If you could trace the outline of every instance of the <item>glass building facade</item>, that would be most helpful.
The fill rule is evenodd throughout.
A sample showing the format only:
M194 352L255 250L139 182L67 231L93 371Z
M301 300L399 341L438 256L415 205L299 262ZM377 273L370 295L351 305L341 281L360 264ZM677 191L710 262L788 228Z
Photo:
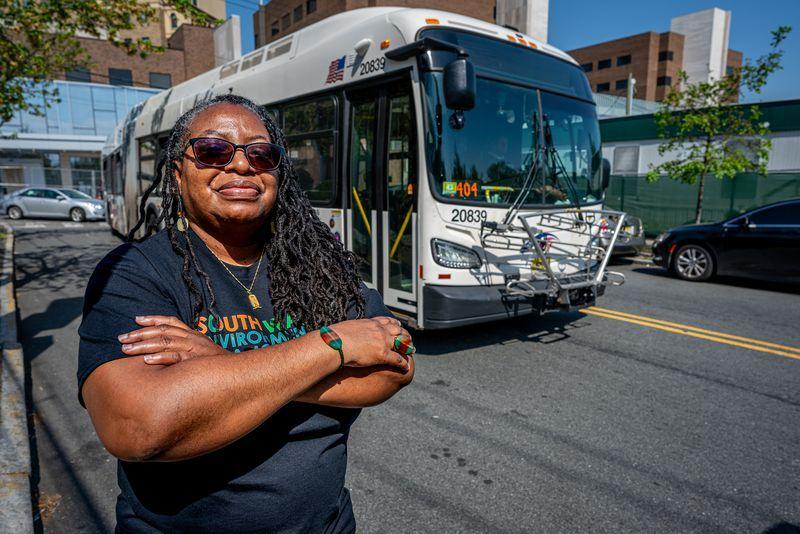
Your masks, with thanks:
M54 102L46 111L45 116L35 116L27 112L18 112L11 121L0 125L0 130L4 133L27 133L73 135L106 136L112 132L116 124L121 121L133 106L159 92L161 90L65 81L56 81L51 83L52 88L57 89L60 102ZM42 104L40 97L37 103Z

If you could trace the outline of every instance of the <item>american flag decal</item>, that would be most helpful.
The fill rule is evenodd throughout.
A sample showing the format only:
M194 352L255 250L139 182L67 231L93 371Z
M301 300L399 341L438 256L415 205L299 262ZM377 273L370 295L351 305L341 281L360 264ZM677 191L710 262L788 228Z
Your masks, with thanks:
M338 81L342 81L344 76L345 60L347 56L342 56L341 58L335 59L330 63L328 74L325 83L326 84L334 83Z

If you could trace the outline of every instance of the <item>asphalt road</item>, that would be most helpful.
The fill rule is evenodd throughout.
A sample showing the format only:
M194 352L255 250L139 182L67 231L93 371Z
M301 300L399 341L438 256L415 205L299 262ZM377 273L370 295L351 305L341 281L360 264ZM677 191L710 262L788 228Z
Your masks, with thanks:
M719 283L693 284L666 277L657 269L633 264L614 267L628 276L626 285L611 289L591 313L556 314L417 335L417 373L414 383L383 406L365 410L351 432L348 482L361 532L531 532L535 531L798 532L800 514L800 291L730 280ZM16 226L17 289L23 345L30 369L38 487L43 530L49 532L111 532L116 488L114 464L96 439L86 413L77 402L75 377L78 327L84 286L94 265L103 254L118 243L102 223L18 222Z

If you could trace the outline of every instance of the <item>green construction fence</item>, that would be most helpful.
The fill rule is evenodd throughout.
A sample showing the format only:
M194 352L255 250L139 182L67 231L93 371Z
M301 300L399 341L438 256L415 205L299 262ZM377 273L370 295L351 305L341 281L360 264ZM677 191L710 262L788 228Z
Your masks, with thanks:
M609 187L606 193L606 207L619 210L642 219L646 235L654 236L667 229L685 224L693 224L695 213L698 186L684 184L666 177L652 183L648 182L644 176L612 176ZM766 176L746 173L740 174L733 179L722 180L712 177L706 179L702 216L703 222L717 222L759 206L786 199L800 197L800 172L788 173L771 173Z

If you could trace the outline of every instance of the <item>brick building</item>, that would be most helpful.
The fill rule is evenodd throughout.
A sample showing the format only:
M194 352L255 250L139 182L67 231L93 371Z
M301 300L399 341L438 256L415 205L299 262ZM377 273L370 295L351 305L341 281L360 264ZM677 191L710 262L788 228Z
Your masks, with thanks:
M629 73L636 81L636 98L647 100L662 100L672 83L677 80L677 74L682 66L684 35L668 32L660 33L646 32L640 34L590 46L567 52L579 62L586 73L593 91L617 95L626 95Z
M137 55L129 56L121 49L102 39L80 38L81 44L88 52L94 64L91 69L78 69L63 74L60 79L72 81L164 89L175 85L215 67L213 29L209 28L183 24L167 39L167 49L161 53L154 53L143 59Z
M674 18L671 31L661 33L647 32L569 51L567 52L580 63L588 77L593 91L597 93L625 96L627 92L629 73L635 80L635 98L652 101L661 101L677 80L678 71L685 70L690 74L690 82L708 81L722 73L730 73L732 69L742 65L742 52L727 49L730 13L715 8ZM687 67L696 64L711 66L703 70ZM702 40L707 36L719 33L719 38ZM674 31L679 27L683 32Z
M132 30L120 32L120 37L133 39L142 38L147 38L153 43L160 46L166 46L170 37L183 25L191 22L187 18L160 0L139 0L140 3L147 3L156 10L156 20ZM193 0L193 5L217 20L222 20L226 19L226 0Z
M396 7L423 8L442 10L466 15L495 24L495 0L272 0L267 4L259 7L258 11L253 14L253 22L255 46L257 48L323 19L341 12L362 8L391 6Z
M214 28L191 25L184 16L157 0L138 0L142 3L148 3L157 11L155 20L131 30L121 32L120 36L126 40L144 38L159 46L167 48L163 53L154 53L143 59L137 55L129 55L106 40L86 35L79 37L81 46L87 51L93 64L92 69L79 69L61 74L60 79L70 81L166 89L216 67L215 59L219 52L215 49ZM194 0L194 5L216 19L225 20L226 6L225 0Z

